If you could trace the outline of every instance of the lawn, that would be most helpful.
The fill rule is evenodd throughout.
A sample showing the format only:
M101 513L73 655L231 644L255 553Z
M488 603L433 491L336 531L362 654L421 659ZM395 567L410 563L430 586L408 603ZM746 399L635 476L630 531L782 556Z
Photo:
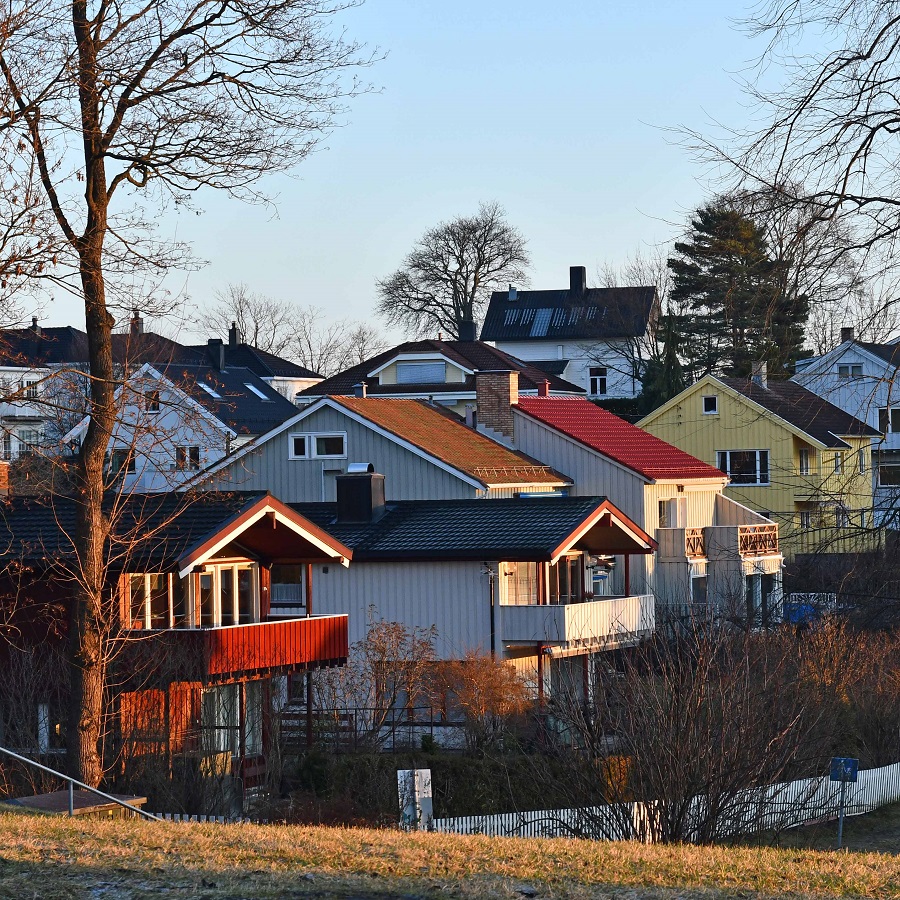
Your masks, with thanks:
M239 825L156 824L137 821L93 821L0 814L0 896L19 899L180 897L215 898L410 898L476 897L619 898L665 898L683 900L772 897L847 897L900 898L900 856L883 853L839 853L801 849L664 847L579 841L485 838L356 829Z

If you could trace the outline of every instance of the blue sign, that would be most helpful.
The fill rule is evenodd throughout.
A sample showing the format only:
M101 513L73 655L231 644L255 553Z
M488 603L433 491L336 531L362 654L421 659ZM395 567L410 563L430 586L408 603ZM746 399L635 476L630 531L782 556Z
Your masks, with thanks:
M836 757L831 759L830 778L831 781L848 783L857 783L859 760L855 758Z

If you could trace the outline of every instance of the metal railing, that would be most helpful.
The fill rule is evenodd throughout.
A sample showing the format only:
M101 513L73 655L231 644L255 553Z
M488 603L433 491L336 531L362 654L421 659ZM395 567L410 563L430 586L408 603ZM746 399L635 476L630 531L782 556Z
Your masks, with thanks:
M62 773L8 749L0 746L0 752L21 762L62 779L68 783L68 816L74 816L74 790L76 785L80 788L105 799L153 821L164 821L158 817L118 798L90 786Z

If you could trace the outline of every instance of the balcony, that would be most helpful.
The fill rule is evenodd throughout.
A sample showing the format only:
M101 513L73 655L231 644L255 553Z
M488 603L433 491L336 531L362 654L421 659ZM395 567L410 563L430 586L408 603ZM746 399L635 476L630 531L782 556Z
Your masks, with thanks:
M779 553L778 534L778 524L752 524L738 526L738 550L742 556L753 556L774 555Z
M706 545L703 528L658 528L656 535L659 544L658 557L663 560L703 559L706 555Z
M176 681L211 683L243 680L316 668L343 665L348 655L348 617L344 615L310 617L215 628L197 629L136 630L128 633L117 661L128 678L166 684Z
M567 649L606 649L633 644L653 634L655 623L655 606L653 595L639 595L624 597L613 597L576 603L555 605L501 605L500 610L500 631L503 642L513 644L539 644L562 645Z

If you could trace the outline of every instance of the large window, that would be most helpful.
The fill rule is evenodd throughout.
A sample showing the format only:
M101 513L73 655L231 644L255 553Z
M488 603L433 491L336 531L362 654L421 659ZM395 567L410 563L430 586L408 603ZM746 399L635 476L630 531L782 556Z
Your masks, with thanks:
M200 467L200 450L199 446L192 446L188 447L176 447L176 469L181 470L189 470L197 471Z
M506 602L511 605L534 605L539 603L539 567L537 563L531 562L520 562L516 563L508 563L506 570Z
M442 361L427 362L398 362L396 366L397 384L442 384L446 382L446 363Z
M900 461L896 464L887 464L881 463L878 467L878 482L880 486L891 487L900 486Z
M110 457L110 474L115 477L127 474L133 474L136 470L135 454L132 448L116 448L112 450Z
M167 573L145 573L128 575L128 626L132 628L162 629L174 627L184 627L189 624L186 597L185 583L175 575Z
M733 484L748 485L769 485L769 450L733 450L733 451L717 451L717 467L729 475Z
M607 385L608 371L606 367L589 367L589 393L592 395L603 395L607 394Z
M584 599L584 557L580 555L562 558L557 564L550 567L549 572L549 589L548 602L552 604L565 604L579 602Z

